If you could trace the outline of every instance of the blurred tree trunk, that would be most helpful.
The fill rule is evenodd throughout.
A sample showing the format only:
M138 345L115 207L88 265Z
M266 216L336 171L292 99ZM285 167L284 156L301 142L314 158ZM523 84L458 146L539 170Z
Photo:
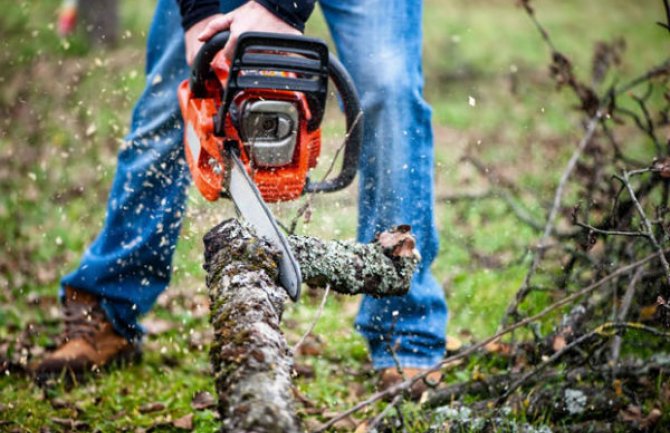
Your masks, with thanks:
M81 19L81 24L91 44L101 46L112 46L118 41L119 35L119 4L118 0L91 0L79 1L79 11Z

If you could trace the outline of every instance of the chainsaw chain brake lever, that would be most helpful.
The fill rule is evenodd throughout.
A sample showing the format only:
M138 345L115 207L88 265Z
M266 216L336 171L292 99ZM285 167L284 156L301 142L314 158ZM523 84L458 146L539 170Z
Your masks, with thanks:
M326 44L318 39L294 35L256 32L247 32L239 36L230 68L228 82L224 91L222 104L215 119L215 134L222 136L225 129L226 115L235 96L246 89L272 89L302 92L306 97L312 116L307 126L309 131L319 128L324 114L328 89L328 77L332 80L340 96L346 121L346 132L342 165L339 173L336 177L318 182L311 182L308 177L302 194L338 191L350 185L356 175L363 137L363 116L358 95L352 79L342 64L329 52ZM215 56L226 44L231 34L227 31L216 34L205 43L195 58L191 78L191 91L195 97L204 97L206 93L206 81L215 77L210 65ZM257 73L259 71L292 72L293 76Z

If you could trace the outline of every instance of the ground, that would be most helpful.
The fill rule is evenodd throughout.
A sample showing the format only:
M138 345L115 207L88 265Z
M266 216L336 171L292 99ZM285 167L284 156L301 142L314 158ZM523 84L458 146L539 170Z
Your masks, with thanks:
M48 348L58 330L59 312L56 299L59 276L75 266L83 249L95 236L103 220L106 197L132 106L144 85L143 46L154 2L122 1L122 37L116 49L88 48L80 37L58 41L53 25L59 0L37 2L22 1L4 11L0 19L0 238L4 251L0 256L0 350L20 360L11 342L23 333L32 348L23 361L30 363ZM460 161L467 148L528 191L541 194L554 188L562 166L581 135L574 99L567 93L557 93L548 75L549 52L530 21L513 0L425 0L425 96L433 106L436 149L437 222L442 246L432 269L446 292L450 309L449 336L464 343L489 335L498 325L505 307L521 283L527 264L527 250L540 234L511 215L507 206L497 199L457 200L457 195L486 193L488 185L471 166ZM207 204L192 188L183 233L176 252L173 282L152 313L144 319L149 332L142 364L107 372L69 391L64 386L43 392L19 368L5 371L0 380L0 431L39 431L42 425L55 432L75 427L105 431L177 431L172 421L193 413L194 431L217 431L217 418L213 409L195 410L191 401L198 392L214 392L206 354L210 334L202 258L202 235L232 211L228 203ZM551 32L558 47L573 58L578 73L588 77L593 43L622 36L628 45L618 75L632 77L661 60L669 42L655 23L664 17L661 1L539 1L533 2L539 18ZM315 425L371 393L375 382L363 340L351 328L359 299L331 295L310 339L297 356L298 387L306 402L300 410L309 426ZM355 189L315 199L311 221L301 223L297 231L326 238L352 238L355 233ZM299 303L289 307L284 320L288 342L293 345L312 323L321 300L320 292L308 292ZM479 357L448 375L446 381L467 378L492 361ZM426 432L427 422L408 404L408 431ZM325 129L328 143L337 143L338 113L330 112ZM326 37L325 26L318 12L307 33ZM546 203L529 200L529 214L542 221ZM278 206L275 210L280 219L290 219L300 204ZM359 415L359 419L373 414L379 406ZM340 428L353 431L353 424L343 423Z

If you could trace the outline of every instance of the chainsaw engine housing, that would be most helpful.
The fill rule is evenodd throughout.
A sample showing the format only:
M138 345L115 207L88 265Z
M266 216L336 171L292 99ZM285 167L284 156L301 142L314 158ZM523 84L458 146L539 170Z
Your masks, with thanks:
M186 159L195 184L205 198L213 202L224 194L229 170L227 152L235 151L266 202L294 200L306 192L332 191L348 185L355 175L363 126L351 121L352 115L347 115L347 127L351 129L345 144L343 167L338 177L332 181L312 183L308 180L308 172L316 166L321 149L321 135L320 124L325 108L328 80L332 68L327 47L322 41L301 37L260 33L247 33L239 36L233 60L228 62L221 50L228 38L227 33L220 33L210 40L197 55L191 79L183 81L178 90L178 97L185 124L184 138ZM354 112L360 117L360 108L353 84L337 61L337 79L333 79L344 103L345 113Z

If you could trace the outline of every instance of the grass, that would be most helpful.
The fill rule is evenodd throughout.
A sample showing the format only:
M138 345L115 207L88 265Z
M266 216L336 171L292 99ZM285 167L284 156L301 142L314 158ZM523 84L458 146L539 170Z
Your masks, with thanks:
M143 46L154 2L122 1L122 39L120 48L108 51L90 50L80 37L64 42L54 37L53 24L59 0L20 3L0 16L0 241L5 251L0 257L0 342L9 342L31 323L39 332L30 338L39 347L48 346L57 330L55 298L59 276L75 266L83 249L100 229L118 147L127 128L130 111L143 86ZM468 146L473 146L478 156L531 191L549 193L580 133L572 106L576 100L566 92L557 95L547 75L548 50L523 12L510 0L426 0L425 5L425 47L426 95L434 110L436 145L436 188L439 197L458 192L479 192L488 188L478 174L459 160ZM39 431L41 425L59 431L58 418L75 418L103 431L139 431L152 427L171 432L169 421L193 412L197 432L217 431L217 421L212 411L194 411L189 404L196 391L214 391L207 360L207 318L196 307L203 302L204 273L201 268L201 239L206 230L233 211L227 204L210 205L190 190L188 215L176 253L173 285L149 318L168 322L170 329L147 339L144 363L103 374L72 390L57 388L44 393L22 374L8 373L0 379L0 420L12 422L0 428ZM442 247L432 269L448 295L450 310L449 334L464 340L483 337L496 329L504 308L522 280L528 262L524 252L539 234L513 217L499 200L481 200L474 202L438 202L436 214ZM556 46L574 60L578 74L588 75L592 43L624 35L629 46L619 75L632 76L660 60L660 53L667 52L667 41L654 23L663 15L660 1L536 1L537 15L553 35ZM331 411L343 409L373 389L374 375L370 372L365 343L351 328L357 309L357 299L332 296L314 330L319 337L316 354L298 356L297 362L312 369L315 376L297 379L299 390L318 407ZM355 234L354 190L316 199L311 223L299 225L300 232L330 238L352 238ZM287 339L293 345L313 321L320 294L289 307L285 318ZM479 358L447 378L451 380L469 378L475 367L492 361ZM323 20L317 15L308 27L312 34L326 36ZM280 218L291 218L298 204L288 204L275 209ZM142 414L138 409L154 401L166 405L164 410ZM543 203L529 202L530 212L542 221ZM411 431L425 431L426 425L418 414ZM326 132L331 140L336 121L330 118ZM323 418L313 415L305 417L312 423ZM419 412L407 406L407 414Z

